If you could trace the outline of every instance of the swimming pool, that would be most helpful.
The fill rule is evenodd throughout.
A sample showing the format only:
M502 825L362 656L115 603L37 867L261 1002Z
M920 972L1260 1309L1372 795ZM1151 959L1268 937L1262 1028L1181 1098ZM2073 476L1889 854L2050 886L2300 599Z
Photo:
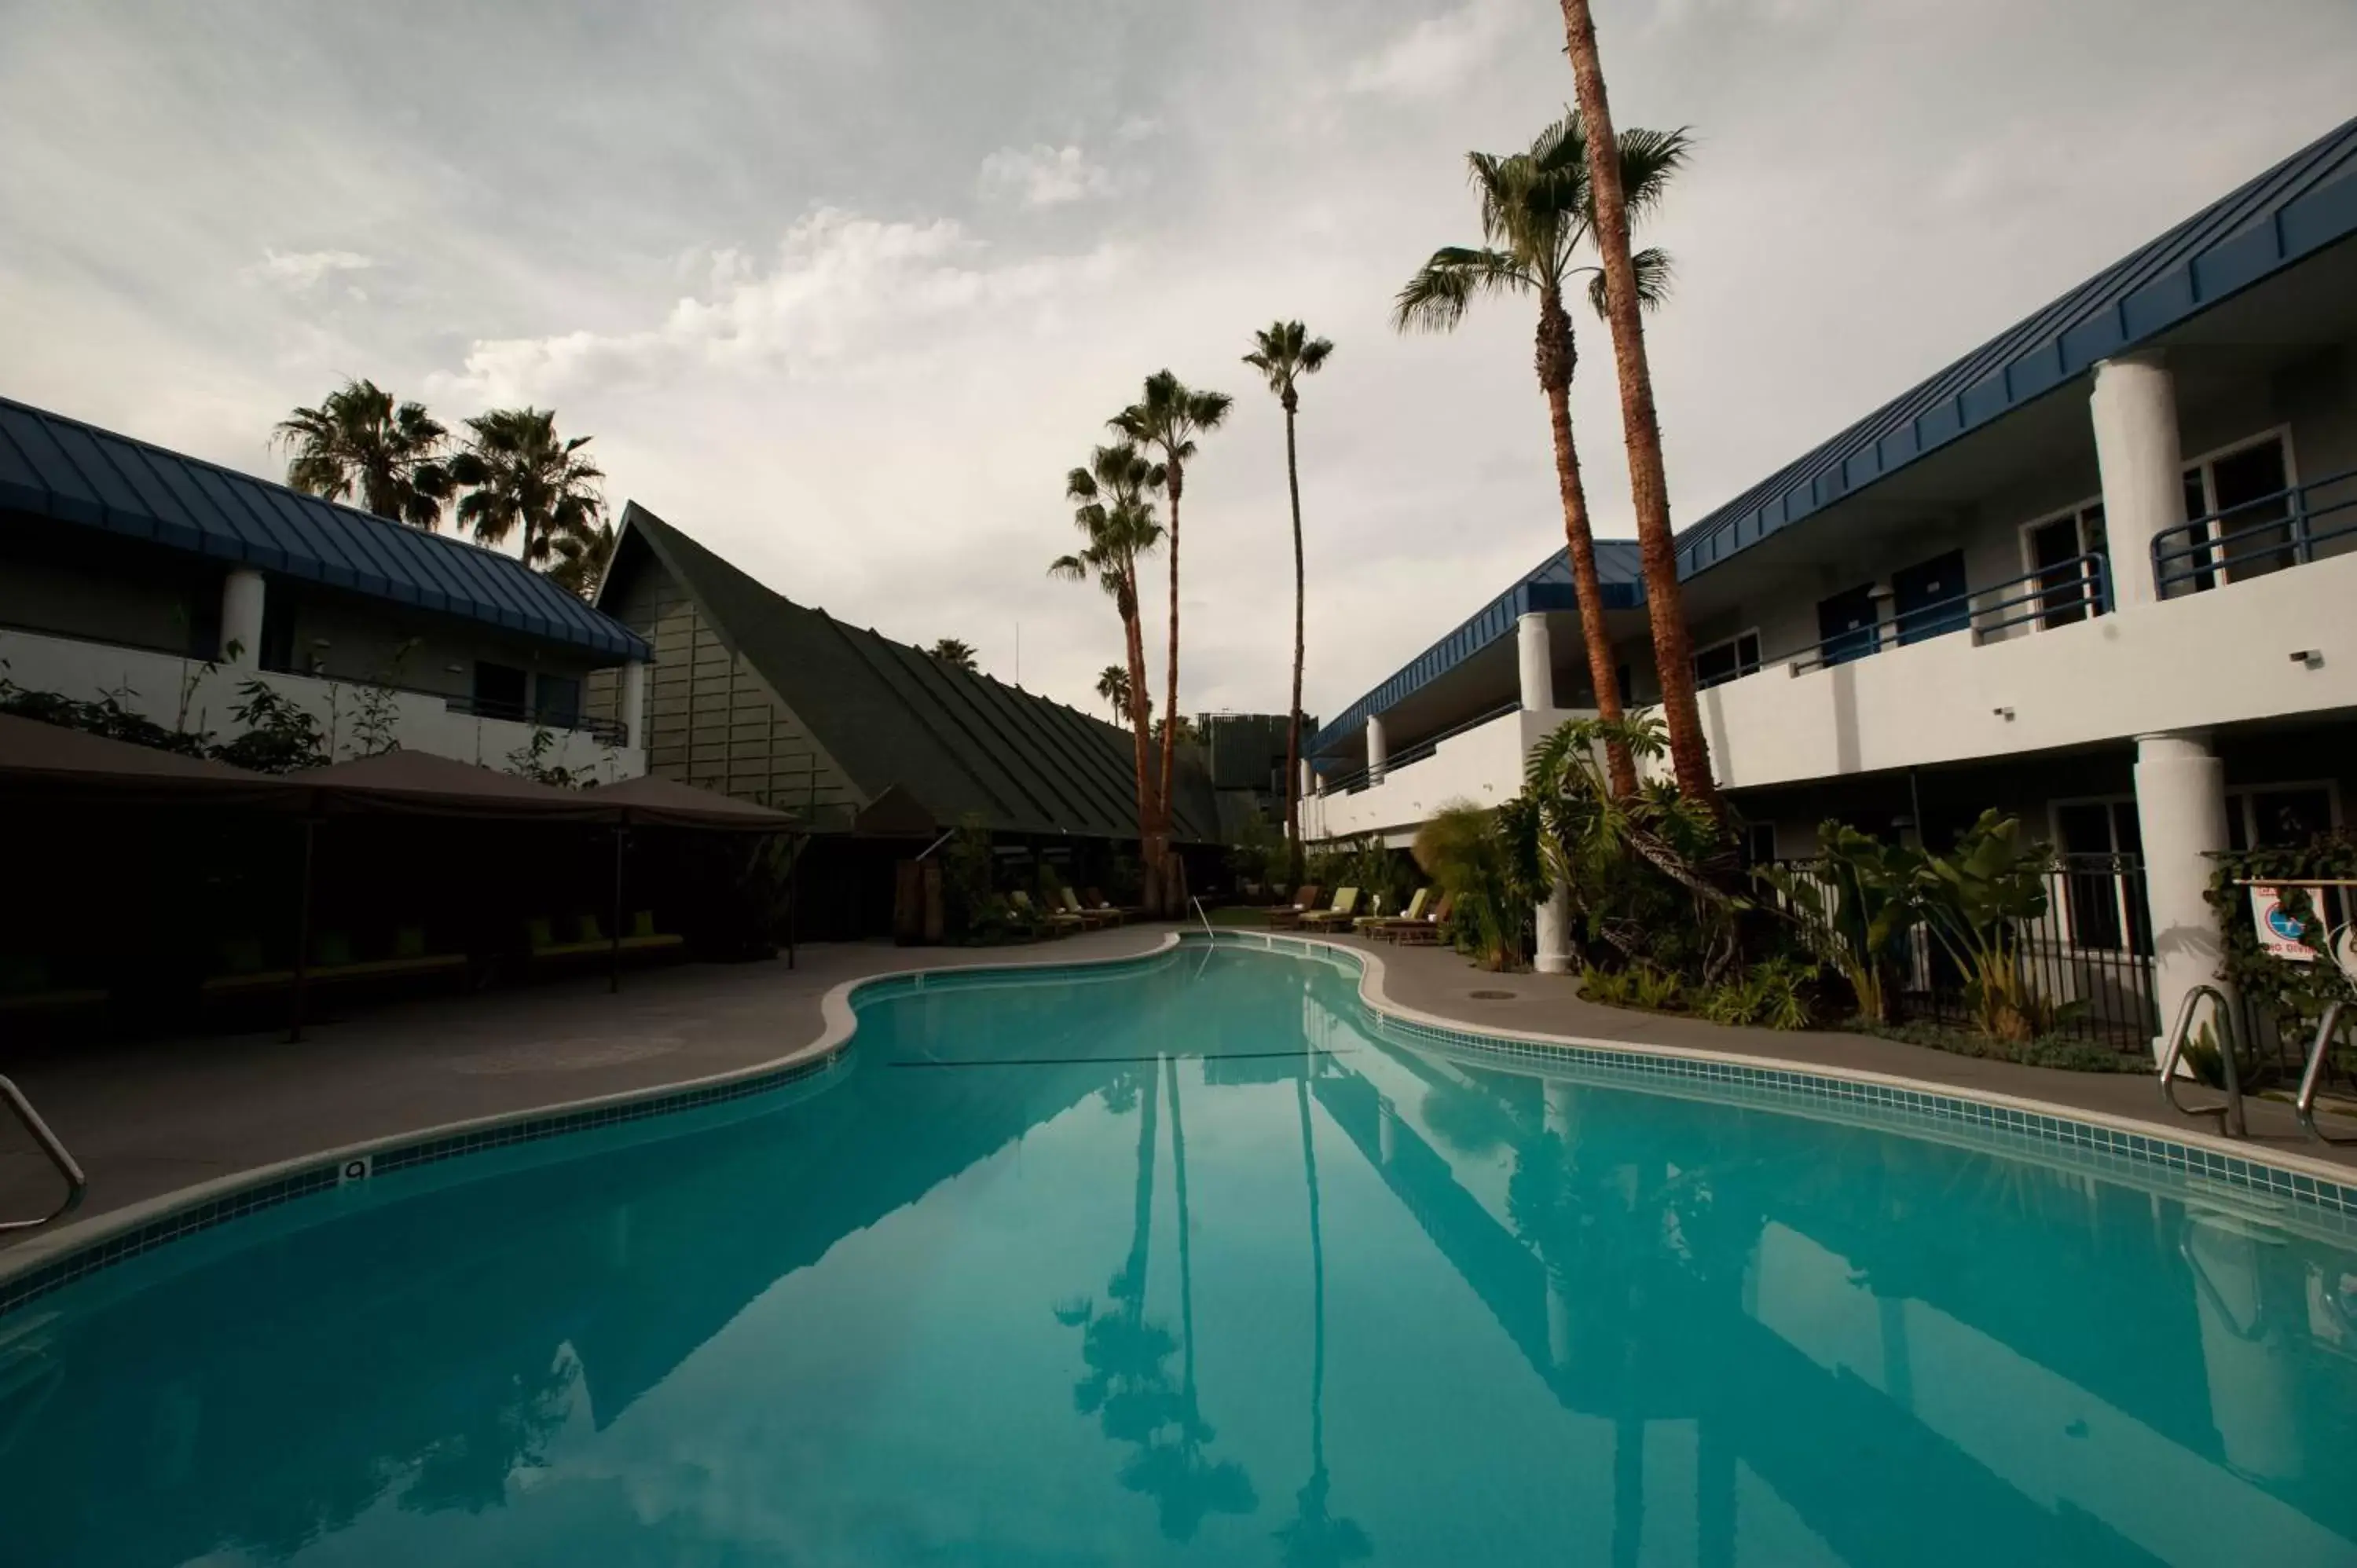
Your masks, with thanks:
M0 1316L0 1562L35 1563L2351 1563L2357 1550L2357 1248L2297 1210L1993 1132L1895 1131L1870 1112L1575 1062L1544 1063L1417 1038L1367 1011L1348 962L1218 946L1099 969L890 982L863 993L853 1049L791 1090L415 1168L304 1197L123 1262Z

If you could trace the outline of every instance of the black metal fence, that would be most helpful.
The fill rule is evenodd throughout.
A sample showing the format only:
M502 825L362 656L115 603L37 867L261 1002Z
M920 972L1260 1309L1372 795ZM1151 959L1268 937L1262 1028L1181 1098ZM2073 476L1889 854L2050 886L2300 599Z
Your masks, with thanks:
M2051 1015L2053 1034L2112 1047L2125 1053L2147 1053L2160 1026L2155 1000L2151 932L2143 865L2134 855L2069 855L2046 875L2044 914L2022 924L2017 934L2019 972L2027 999ZM1975 1021L1964 973L1940 941L1921 927L1910 931L1900 962L1893 1004L1899 1019L1970 1028ZM1813 862L1785 862L1787 871L1823 882Z

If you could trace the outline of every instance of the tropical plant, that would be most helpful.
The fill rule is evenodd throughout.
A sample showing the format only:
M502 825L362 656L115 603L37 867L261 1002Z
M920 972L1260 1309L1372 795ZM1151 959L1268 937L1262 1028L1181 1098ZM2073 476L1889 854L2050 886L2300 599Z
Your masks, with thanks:
M241 684L232 714L243 731L231 741L210 749L215 759L254 771L285 773L322 766L330 761L327 734L317 719L307 710L266 682L255 678Z
M1716 812L1717 797L1701 723L1670 518L1660 430L1643 336L1644 276L1631 240L1631 220L1649 205L1646 194L1625 177L1630 147L1648 133L1615 134L1588 0L1560 0L1591 188L1591 228L1601 262L1604 311L1612 336L1649 618L1675 775L1685 794Z
M1285 413L1287 474L1292 529L1296 596L1294 654L1286 750L1285 829L1290 846L1290 880L1297 886L1302 876L1303 856L1299 811L1300 737L1306 643L1306 577L1296 435L1299 378L1319 371L1333 349L1330 339L1308 338L1302 321L1279 321L1255 334L1255 348L1243 361L1261 371Z
M1741 920L1750 903L1736 890L1736 846L1718 818L1668 779L1654 779L1628 793L1616 792L1599 758L1618 749L1640 764L1659 757L1666 746L1658 719L1648 711L1616 721L1599 718L1568 720L1534 747L1526 764L1524 797L1538 820L1538 839L1550 885L1564 887L1569 899L1574 938L1587 956L1624 965L1645 962L1707 986L1723 980L1740 958Z
M287 483L296 489L336 501L357 497L362 508L380 517L431 531L438 526L443 506L454 491L453 477L443 460L448 433L418 402L399 402L369 381L349 381L313 407L297 407L274 428L273 441L288 448Z
M601 517L589 528L557 534L553 541L553 562L546 574L551 581L586 601L594 602L612 556L617 536L610 521Z
M560 539L592 540L603 517L602 473L581 451L591 437L559 437L553 411L527 407L491 411L467 421L470 439L448 467L453 479L469 489L456 507L457 517L479 541L498 546L521 529L520 558L529 566L544 569L556 554Z
M1133 690L1130 670L1125 664L1107 665L1101 671L1095 685L1096 694L1113 709L1118 722L1127 718Z
M1066 498L1075 503L1073 521L1086 541L1082 550L1057 558L1049 566L1049 575L1073 582L1092 580L1113 599L1125 633L1128 714L1132 727L1141 854L1145 864L1146 904L1154 909L1162 908L1161 800L1149 767L1148 703L1137 577L1138 560L1161 542L1162 530L1147 491L1162 484L1164 471L1128 442L1094 447L1089 467L1071 468L1067 477Z
M1709 1021L1725 1024L1762 1026L1782 1031L1806 1027L1810 1020L1810 1007L1803 988L1809 979L1808 971L1786 959L1770 959L1706 991L1693 1000L1693 1011Z
M1541 132L1526 153L1467 155L1471 181L1480 197L1482 246L1443 248L1434 253L1397 295L1394 324L1400 329L1451 330L1462 321L1476 296L1530 293L1539 304L1534 365L1548 406L1566 541L1590 677L1598 714L1609 723L1622 717L1616 660L1608 634L1582 474L1569 414L1568 390L1577 367L1577 345L1565 296L1575 277L1591 278L1590 299L1601 311L1598 268L1575 264L1582 246L1592 238L1592 200L1587 142L1578 115L1567 114ZM1682 133L1632 132L1622 146L1619 174L1641 207L1654 202L1684 160L1689 145ZM1671 268L1666 253L1652 249L1638 257L1641 297L1650 306L1665 297ZM1626 795L1637 787L1632 759L1616 745L1608 751L1612 792Z
M1168 600L1165 714L1178 714L1180 627L1180 516L1185 465L1197 455L1196 436L1215 430L1224 422L1233 400L1225 393L1189 389L1165 368L1146 377L1141 399L1114 416L1108 424L1149 455L1160 457L1158 486L1169 501ZM1164 747L1160 757L1156 834L1145 848L1149 874L1149 904L1156 902L1151 875L1160 868L1160 912L1175 913L1183 902L1182 868L1169 853L1176 747Z
M1807 950L1850 984L1861 1016L1873 1025L1890 1023L1893 984L1909 934L1921 917L1918 897L1925 857L1913 848L1883 841L1830 819L1819 826L1820 855L1809 866L1760 866L1755 874L1776 893L1781 911L1794 920Z
M1460 800L1444 806L1418 831L1412 848L1415 863L1451 900L1450 920L1459 937L1469 940L1476 961L1486 969L1503 971L1521 967L1526 952L1544 875L1538 848L1538 815L1525 797L1521 797L1487 810Z
M586 770L574 770L549 759L557 748L557 736L546 725L535 725L527 740L507 756L508 773L554 788L583 788L594 782Z
M955 638L941 638L926 651L938 662L971 673L978 670L976 651L972 645Z
M1947 854L1924 856L1916 878L1916 897L1927 927L1964 976L1966 1004L1979 1027L1994 1038L2022 1043L2050 1031L2057 1021L2057 1006L2037 991L2022 961L2023 927L2044 917L2049 908L2048 878L2055 864L2050 847L2024 838L2018 819L1987 809Z

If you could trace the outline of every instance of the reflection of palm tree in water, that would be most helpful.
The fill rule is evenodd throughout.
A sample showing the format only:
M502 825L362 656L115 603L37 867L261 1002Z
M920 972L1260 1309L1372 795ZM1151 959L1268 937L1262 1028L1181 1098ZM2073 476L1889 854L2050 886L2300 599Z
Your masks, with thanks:
M1333 1565L1363 1559L1372 1554L1372 1545L1363 1530L1352 1520L1331 1518L1326 1510L1330 1484L1323 1449L1323 1382L1325 1365L1324 1279L1319 1198L1307 1075L1296 1081L1308 1199L1313 1273L1313 1362L1310 1408L1312 1469L1308 1481L1297 1495L1297 1518L1276 1532L1288 1565Z
M1184 1142L1176 1060L1170 1063L1173 1136L1178 1211L1184 1372L1181 1383L1174 1388L1166 1361L1182 1342L1144 1315L1154 1192L1159 1069L1138 1087L1140 1126L1133 1240L1128 1259L1106 1288L1115 1306L1101 1314L1086 1300L1057 1307L1058 1320L1083 1330L1082 1354L1090 1371L1073 1389L1076 1409L1098 1415L1106 1436L1138 1447L1120 1474L1125 1487L1157 1498L1159 1529L1171 1541L1191 1541L1205 1516L1212 1512L1244 1513L1258 1506L1247 1475L1234 1461L1209 1462L1202 1449L1217 1434L1200 1414L1194 1377L1190 1250Z

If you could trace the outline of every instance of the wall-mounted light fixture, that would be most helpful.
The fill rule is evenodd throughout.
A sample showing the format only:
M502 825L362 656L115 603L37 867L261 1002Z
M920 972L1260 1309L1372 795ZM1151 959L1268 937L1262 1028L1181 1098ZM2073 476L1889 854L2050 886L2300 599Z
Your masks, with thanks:
M2308 649L2292 651L2288 656L2291 661L2310 669L2319 668L2324 662L2321 650Z
M2007 722L2011 722L2015 717L2015 709L2010 706L1998 706L1992 710L1994 715Z

